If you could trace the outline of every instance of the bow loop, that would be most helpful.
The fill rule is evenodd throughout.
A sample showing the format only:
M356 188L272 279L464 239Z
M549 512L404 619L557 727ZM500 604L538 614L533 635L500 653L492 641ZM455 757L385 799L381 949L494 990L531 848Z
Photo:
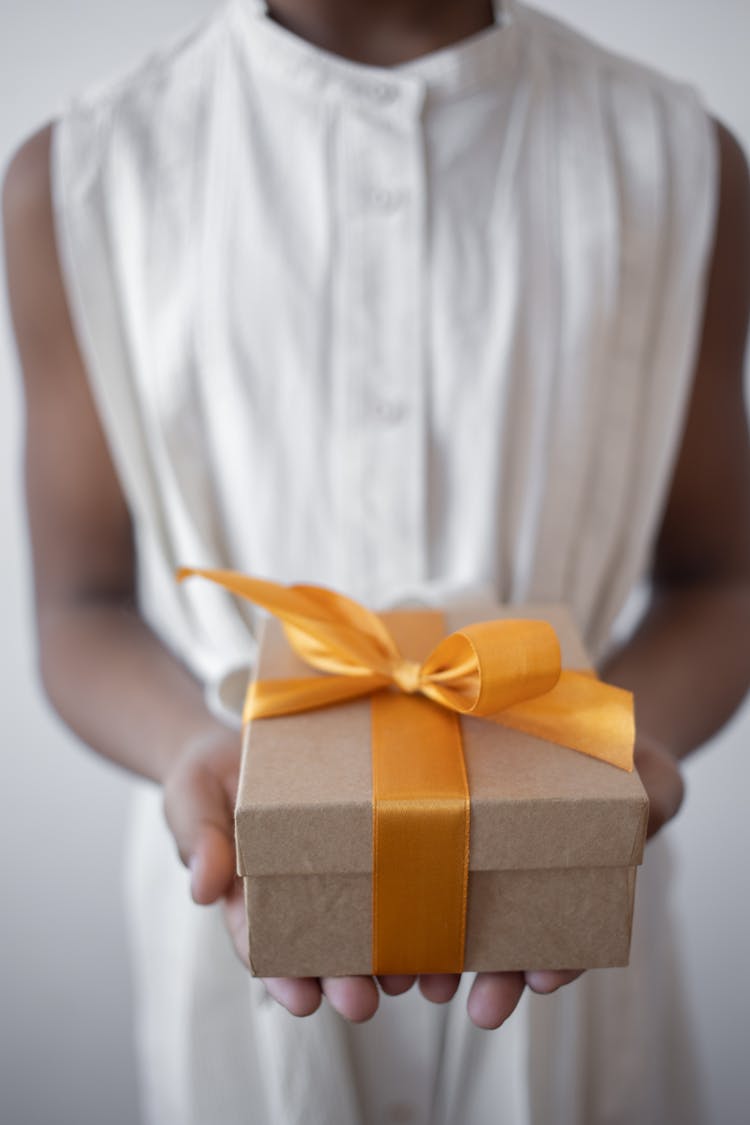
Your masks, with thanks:
M423 665L423 676L430 686L424 693L459 712L484 717L495 715L509 707L551 691L559 680L561 669L559 642L553 628L545 621L508 619L473 624L444 638Z
M336 592L310 585L298 585L290 588L294 593L306 600L310 615L305 626L285 621L285 632L292 647L306 662L322 671L356 675L387 674L391 664L401 658L395 642L381 618L361 604Z

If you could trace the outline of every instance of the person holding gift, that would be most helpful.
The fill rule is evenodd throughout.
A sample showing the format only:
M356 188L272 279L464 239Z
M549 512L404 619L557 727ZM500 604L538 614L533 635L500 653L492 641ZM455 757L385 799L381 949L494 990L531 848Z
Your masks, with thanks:
M648 847L628 971L481 974L472 982L449 976L254 981L230 949L245 957L245 915L234 874L232 815L240 746L229 717L253 660L256 614L218 589L173 581L177 566L198 565L334 586L374 606L482 589L501 602L566 601L607 679L636 692L637 766L649 795L652 836L676 814L683 796L679 760L715 733L742 700L750 678L750 449L741 387L750 291L750 190L746 162L733 137L709 117L692 91L606 51L514 0L275 0L230 0L197 30L103 88L87 92L19 149L5 177L4 212L10 297L27 398L27 475L42 675L50 699L66 722L97 751L152 781L138 797L132 838L131 893L146 1120L160 1125L378 1121L564 1123L689 1121L694 1105L682 1022L667 899L669 856L663 837ZM640 581L650 592L632 635L613 649L614 623Z

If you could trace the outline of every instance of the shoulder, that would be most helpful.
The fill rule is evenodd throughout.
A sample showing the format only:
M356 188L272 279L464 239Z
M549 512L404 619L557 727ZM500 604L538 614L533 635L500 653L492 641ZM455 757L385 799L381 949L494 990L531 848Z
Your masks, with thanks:
M711 262L708 272L702 332L684 430L656 555L657 578L716 576L746 581L750 571L750 452L744 395L744 366L750 310L750 176L746 158L738 141L726 127L714 121L719 159L719 194Z
M733 383L741 400L743 364L750 313L750 173L746 156L737 138L726 126L717 121L712 121L717 140L719 172L719 184L712 257L708 280L703 333L704 379L729 381Z
M222 72L229 29L227 5L221 5L209 18L131 63L125 70L78 91L62 105L50 137L50 158L53 182L60 162L83 193L113 160L121 165L131 159L148 175L151 159L157 163L172 162L183 146L186 130L193 130L211 93L215 76Z
M584 73L594 73L648 91L654 95L691 101L697 99L693 87L670 76L655 68L604 45L575 28L531 7L524 5L520 9L520 17L530 38L538 43L549 59L561 65L573 64Z
M145 113L156 116L192 87L199 86L213 55L220 50L227 37L229 7L220 4L218 10L209 17L138 58L123 70L80 90L70 99L61 116L69 114L97 116L120 113Z
M674 190L691 190L693 168L700 181L705 173L710 181L716 171L715 135L700 93L694 86L602 44L579 31L535 9L522 6L520 10L528 40L562 93L572 90L579 103L585 95L594 103L614 145L622 150L645 154L650 149L674 169ZM640 168L647 174L646 162L640 157Z
M651 239L651 251L671 253L678 273L687 257L687 272L703 271L709 253L719 188L720 157L717 129L696 88L597 43L580 32L532 8L521 6L520 11L530 52L536 56L560 135L568 131L573 160L578 158L577 148L597 139L605 168L619 197L632 237L648 253L641 231L649 225L658 236Z
M40 219L49 207L49 154L54 123L49 122L23 141L13 153L4 172L2 196L4 222L7 232L11 231L18 222L29 223L35 219Z
M221 69L223 47L228 33L227 6L221 6L211 17L130 65L126 71L79 91L66 101L57 117L19 144L3 171L3 213L6 236L15 244L32 241L38 254L54 255L57 210L89 216L86 223L97 222L112 204L112 183L140 184L143 191L169 166L179 175L180 163L192 159L191 139L211 85L211 73Z
M17 334L21 333L36 350L43 351L46 342L54 332L56 317L51 314L58 304L56 280L60 277L52 214L49 168L53 124L49 123L25 140L14 153L5 171L2 188L2 209L6 265L10 303Z
M747 157L738 139L728 127L718 120L712 120L712 126L716 134L719 156L720 178L720 214L728 231L733 228L740 237L740 245L745 247L750 233L750 172Z

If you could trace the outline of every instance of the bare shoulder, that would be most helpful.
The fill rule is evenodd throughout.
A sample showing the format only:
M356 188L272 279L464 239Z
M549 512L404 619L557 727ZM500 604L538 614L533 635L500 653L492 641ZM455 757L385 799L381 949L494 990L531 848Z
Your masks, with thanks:
M720 156L722 197L740 204L744 200L746 206L750 187L750 174L747 157L739 141L733 132L721 121L714 119L713 123L717 136Z
M26 399L25 482L39 616L45 606L100 590L130 592L133 579L132 529L129 513L91 391L89 377L70 312L65 282L58 254L50 172L54 123L50 123L27 139L11 158L3 179L2 204L10 311Z
M719 193L713 250L708 272L702 331L684 432L656 550L654 576L662 581L750 582L750 443L744 397L744 364L750 314L750 177L746 156L735 136L723 125L715 121L719 159Z
M38 359L53 340L58 346L67 316L55 237L50 178L50 161L54 123L50 122L23 142L11 158L3 177L2 206L8 286L11 310L23 371L28 374L36 370L37 364L23 362L25 358Z
M3 206L4 214L14 214L16 209L26 201L49 195L48 175L50 146L54 123L50 121L22 142L11 158L4 176L3 185Z
M732 380L737 386L742 384L743 364L750 307L750 173L746 156L738 140L725 125L715 120L719 159L719 195L713 252L708 282L700 363L696 378Z

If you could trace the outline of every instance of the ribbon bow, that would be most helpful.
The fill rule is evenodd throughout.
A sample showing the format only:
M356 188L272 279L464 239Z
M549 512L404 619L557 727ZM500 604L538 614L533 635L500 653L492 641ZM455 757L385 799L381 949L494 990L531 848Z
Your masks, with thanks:
M309 666L327 675L255 682L248 693L244 716L247 720L301 712L365 696L393 685L405 694L421 694L450 711L480 717L576 750L631 772L633 766L634 723L632 694L600 681L592 673L562 670L559 643L552 625L542 620L510 619L472 624L443 638L422 663L403 658L383 620L359 603L338 593L313 585L284 586L231 571L183 568L177 574L178 580L199 575L271 612L282 621L290 646Z

